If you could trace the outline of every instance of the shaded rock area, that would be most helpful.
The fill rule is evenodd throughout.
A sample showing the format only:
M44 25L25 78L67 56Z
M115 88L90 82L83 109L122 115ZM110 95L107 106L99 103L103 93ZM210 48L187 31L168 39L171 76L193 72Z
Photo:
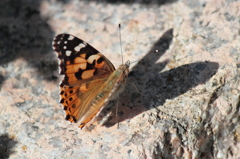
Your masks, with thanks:
M154 0L117 1L109 0L76 1L50 0L35 1L31 0L20 0L16 3L12 0L2 0L0 4L1 8L0 13L0 124L0 158L83 158L96 159L129 158L134 159L187 158L240 158L240 76L239 72L240 64L240 1L235 0L200 0L196 1L188 0L181 1L173 0L158 1ZM65 120L65 113L59 102L59 83L63 77L58 74L58 59L51 46L53 37L60 33L67 33L72 34L88 42L111 60L116 68L122 63L118 24L121 23L121 29L123 60L132 62L126 87L117 99L109 103L95 120L105 120L89 124L82 131L78 127L79 123L71 123Z

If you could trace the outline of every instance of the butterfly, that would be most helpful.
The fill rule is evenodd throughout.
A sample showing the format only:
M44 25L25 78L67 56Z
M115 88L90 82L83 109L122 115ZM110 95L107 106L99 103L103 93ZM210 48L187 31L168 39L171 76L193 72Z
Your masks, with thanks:
M54 38L52 46L58 57L59 63L59 74L64 76L64 77L60 84L60 102L63 106L66 113L66 120L69 120L71 122L80 122L79 128L81 129L95 117L103 108L110 100L115 99L118 94L123 90L129 71L130 62L128 61L124 64L120 65L118 69L115 69L114 65L102 54L97 50L93 47L84 41L72 35L68 34L59 34Z

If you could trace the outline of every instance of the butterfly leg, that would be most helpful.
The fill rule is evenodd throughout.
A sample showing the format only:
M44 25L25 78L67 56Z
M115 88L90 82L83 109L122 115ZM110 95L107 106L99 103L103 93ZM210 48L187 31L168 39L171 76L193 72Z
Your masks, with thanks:
M132 84L137 92L138 93L141 95L142 95L139 91L134 83L129 83L126 85Z
M117 100L116 113L116 118L117 128L119 129L118 114L118 100Z

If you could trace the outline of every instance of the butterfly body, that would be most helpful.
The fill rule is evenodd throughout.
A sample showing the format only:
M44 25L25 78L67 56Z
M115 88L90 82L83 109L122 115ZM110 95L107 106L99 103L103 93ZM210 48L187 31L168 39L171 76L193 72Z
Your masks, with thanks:
M127 76L128 72L128 65L121 65L123 66L118 68L120 69L115 70L101 85L101 87L96 89L96 96L95 94L93 99L93 94L89 95L89 100L86 101L89 101L87 108L88 108L85 113L83 111L83 115L80 119L80 126L78 127L82 128L87 122L91 121L93 117L97 116L97 113L101 112L101 110L108 102L116 97L123 90L120 88L123 88L125 83L125 77Z
M124 85L129 72L129 67L130 63L122 64L116 71L113 65L105 56L100 53L90 45L78 38L68 34L60 34L55 37L53 44L53 48L57 54L59 59L60 74L64 74L64 78L60 85L60 102L64 107L66 114L66 119L72 122L78 122L80 123L79 127L82 128L96 116L107 103L121 92Z

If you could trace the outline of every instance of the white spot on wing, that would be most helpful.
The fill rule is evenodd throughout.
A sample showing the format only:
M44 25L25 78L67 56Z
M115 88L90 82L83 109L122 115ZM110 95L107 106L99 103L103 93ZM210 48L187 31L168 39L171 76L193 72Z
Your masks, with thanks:
M99 54L95 54L93 55L92 55L87 59L88 63L92 64L95 59L97 61L101 56Z
M62 48L66 49L68 47L65 46Z
M82 43L81 43L73 49L75 49L76 52L77 50L77 52L81 50L82 47L83 49L86 45Z
M67 44L68 41L64 41L64 44Z
M68 39L69 40L73 40L74 38L71 34Z
M73 51L67 50L66 52L66 56L70 56L72 52Z

